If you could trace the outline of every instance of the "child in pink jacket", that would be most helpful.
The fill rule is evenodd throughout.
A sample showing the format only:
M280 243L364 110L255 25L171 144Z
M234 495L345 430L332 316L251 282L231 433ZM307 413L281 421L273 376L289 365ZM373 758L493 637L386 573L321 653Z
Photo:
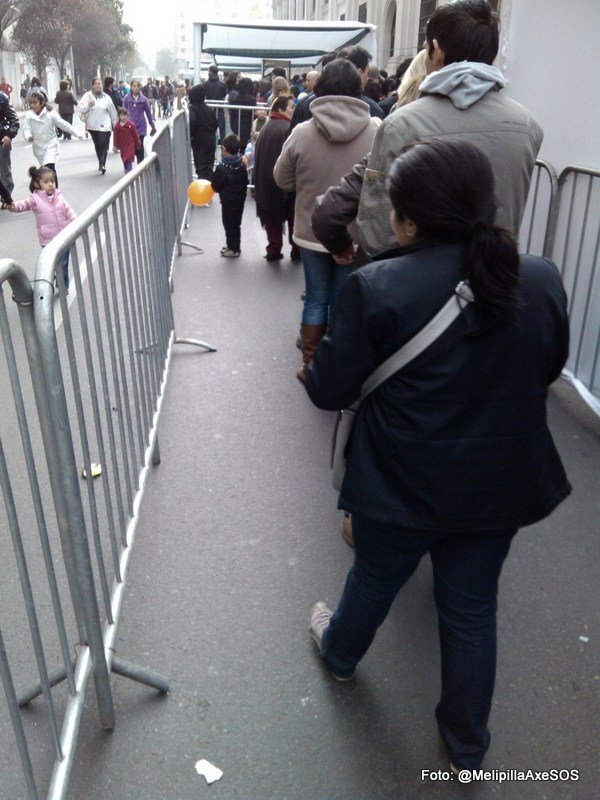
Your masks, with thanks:
M38 168L32 166L28 172L31 179L29 187L31 194L25 201L15 202L7 207L9 211L18 213L32 210L36 216L37 231L40 244L43 248L76 217L74 211L64 199L61 190L56 188L56 180L54 171L50 167L42 166ZM68 266L69 258L69 249L60 258L65 289L68 294L69 284Z

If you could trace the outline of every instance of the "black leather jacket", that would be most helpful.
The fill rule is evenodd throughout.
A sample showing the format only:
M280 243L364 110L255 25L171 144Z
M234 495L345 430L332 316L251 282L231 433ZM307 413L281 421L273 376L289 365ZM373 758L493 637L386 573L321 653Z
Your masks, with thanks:
M13 140L18 133L20 125L18 117L10 103L10 98L2 92L0 92L0 139L7 135Z

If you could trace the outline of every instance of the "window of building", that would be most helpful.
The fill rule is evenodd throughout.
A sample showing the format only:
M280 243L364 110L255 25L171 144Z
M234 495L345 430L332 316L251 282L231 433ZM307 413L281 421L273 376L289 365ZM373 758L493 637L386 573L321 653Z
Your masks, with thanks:
M425 40L425 32L428 19L432 15L436 8L436 0L421 0L419 18L418 38L417 49L419 50L423 47Z
M362 23L367 23L367 3L361 3L358 7L358 21Z
M393 18L392 18L390 34L390 39L389 56L391 59L394 55L395 47L396 19L397 19L397 10L398 9L394 8Z
M342 21L345 21L346 17L345 13L341 13L339 18L341 22Z

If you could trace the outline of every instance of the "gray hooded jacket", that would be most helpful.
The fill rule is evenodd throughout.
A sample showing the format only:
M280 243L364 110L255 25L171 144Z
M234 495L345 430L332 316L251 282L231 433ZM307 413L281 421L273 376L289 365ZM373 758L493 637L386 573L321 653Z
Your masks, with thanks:
M429 75L423 82L419 99L397 110L385 119L377 132L363 181L358 212L358 222L361 244L369 255L374 256L397 245L388 220L391 207L385 182L391 164L406 145L417 140L446 136L465 139L480 147L490 158L495 179L498 204L497 222L518 235L535 161L544 136L541 128L527 109L499 92L506 84L500 71L490 65L465 61L451 64Z
M294 228L294 241L301 247L326 252L325 247L318 242L311 228L311 216L316 197L340 181L341 177L369 152L381 120L370 116L368 105L358 98L342 96L324 96L313 101L311 105L312 119L296 126L285 143L274 169L274 180L282 190L296 192Z

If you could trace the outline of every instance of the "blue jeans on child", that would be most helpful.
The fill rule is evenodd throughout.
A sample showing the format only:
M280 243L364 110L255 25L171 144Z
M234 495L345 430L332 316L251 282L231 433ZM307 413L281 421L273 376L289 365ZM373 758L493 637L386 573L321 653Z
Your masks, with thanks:
M305 298L301 322L305 324L316 325L327 325L336 302L351 270L351 265L337 265L329 252L322 252L301 247L300 251L305 275Z
M433 566L434 592L439 624L442 680L441 697L436 710L438 726L452 762L458 768L471 769L478 768L489 746L490 736L487 726L495 681L496 655L496 615L498 582L503 563L516 530L481 531L467 534L420 530L385 524L353 513L352 518L355 547L355 561L350 571L338 606L323 637L322 646L323 657L334 673L342 677L350 677L372 642L379 626L383 623L397 594L416 569L423 555L429 553Z

